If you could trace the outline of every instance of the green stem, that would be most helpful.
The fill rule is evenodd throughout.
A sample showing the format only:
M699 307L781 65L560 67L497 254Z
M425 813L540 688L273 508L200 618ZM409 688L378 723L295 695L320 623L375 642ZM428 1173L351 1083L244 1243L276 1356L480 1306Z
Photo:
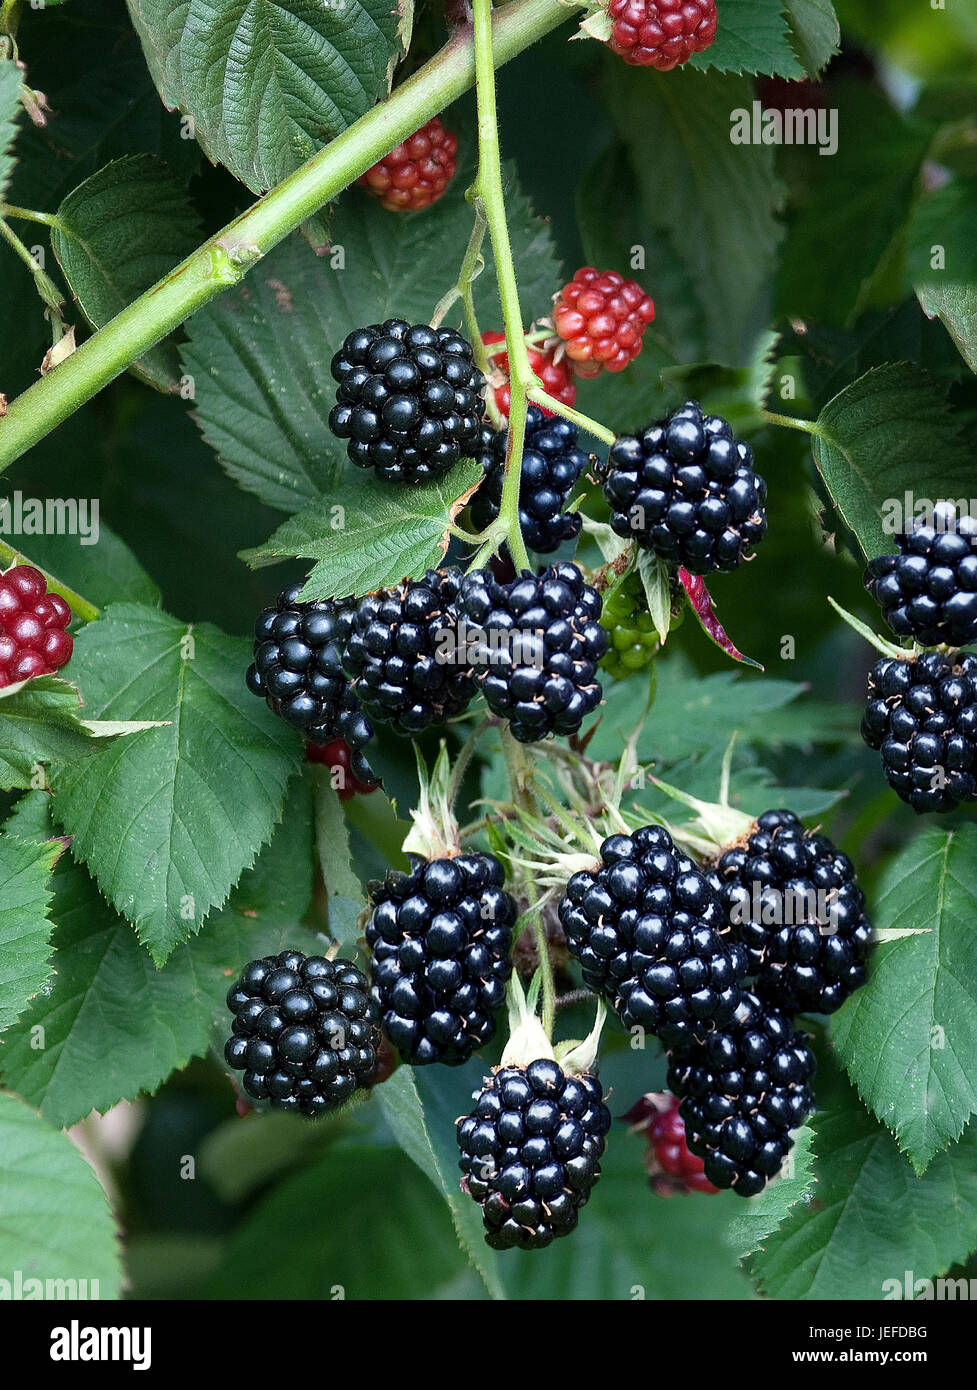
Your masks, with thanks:
M504 482L498 515L517 571L531 568L519 521L519 494L530 388L537 383L529 361L508 229L502 179L495 84L494 33L502 21L494 19L491 0L474 0L473 13L479 141L479 169L474 192L483 209L492 244L509 362L510 404Z
M74 617L86 622L94 621L100 617L100 610L79 594L61 582L54 576L39 566L27 556L0 539L0 566L6 569L16 565L28 565L43 574L49 591L59 594L68 603Z
M529 390L529 399L576 425L580 429L610 446L615 443L616 437L614 433L602 424L568 406L556 398L551 396L540 387L536 386Z
M38 294L50 312L53 340L56 344L64 334L64 324L61 314L61 307L64 301L64 297L50 278L38 265L31 253L2 218L0 218L0 235L11 247L31 273ZM4 422L0 418L0 431Z
M777 425L806 433L815 436L820 435L820 430L816 421L810 421L795 417L785 416L762 409L761 415L766 423Z
M0 216L26 220L44 225L56 229L62 225L57 215L44 213L9 204L3 202L0 206Z
M0 4L0 34L5 34L12 37L16 35L19 17L18 13L22 0L3 0Z
M556 994L553 968L547 944L542 912L535 902L532 882L520 867L513 866L514 876L523 888L533 919L533 931L538 954L542 988L542 1024L547 1037L552 1039L556 1012ZM529 788L530 769L525 750L513 737L507 726L501 729L501 741L513 803L529 815L536 816L535 798Z
M211 239L79 347L70 357L11 403L0 425L0 470L8 466L216 295L238 282L257 261L410 134L468 90L476 78L473 30L460 28L442 50L378 105ZM559 0L509 0L494 25L494 62L502 65L570 18L575 9Z

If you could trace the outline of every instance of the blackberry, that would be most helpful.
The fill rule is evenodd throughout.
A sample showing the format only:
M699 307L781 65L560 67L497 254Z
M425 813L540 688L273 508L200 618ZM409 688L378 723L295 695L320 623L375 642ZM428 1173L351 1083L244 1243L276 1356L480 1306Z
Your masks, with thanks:
M883 771L891 787L919 813L951 811L957 805L977 799L977 655L960 654L956 662L936 651L911 660L884 657L874 665L868 679L868 701L861 725L862 736L871 748L881 751Z
M702 1041L671 1056L667 1084L680 1098L679 1112L684 1123L688 1150L704 1159L704 1173L713 1185L745 1197L756 1195L780 1168L793 1143L791 1130L804 1123L814 1105L810 1084L817 1066L811 1049L786 1016L751 994L744 994L734 1020Z
M73 638L66 630L72 619L71 608L60 595L48 592L46 577L31 565L14 565L0 576L0 689L38 676L54 674L69 661L73 650Z
M488 1245L495 1249L540 1249L572 1231L600 1173L599 1166L611 1120L599 1081L592 1075L567 1075L556 1061L540 1058L524 1068L506 1065L486 1079L470 1115L457 1121L462 1187L481 1207Z
M372 956L373 997L382 1014L384 1030L405 1061L417 1065L439 1062L460 1065L495 1036L495 1012L502 1004L511 967L512 928L518 915L514 899L504 889L503 865L491 854L473 853L429 861L412 855L410 873L390 872L382 882L370 883L372 913L365 932Z
M255 622L254 660L245 677L251 692L266 699L272 711L301 732L310 743L325 744L341 737L351 752L351 768L359 780L367 782L374 777L362 751L374 732L353 694L342 664L343 651L351 632L357 599L299 602L302 583L282 590L274 606L264 609Z
M589 456L577 446L577 427L560 418L547 419L537 407L529 409L520 481L519 522L525 544L532 551L549 554L579 535L582 523L579 514L562 514L575 484L588 464ZM471 508L472 521L477 530L483 530L498 517L503 487L508 430L494 431L486 425L482 431L476 457L485 471L485 478L475 495Z
M826 837L806 829L792 812L780 810L763 813L745 844L725 851L718 861L715 877L736 936L748 951L750 973L756 977L756 992L789 1013L807 1011L829 1014L864 983L872 930L852 862Z
M766 533L766 483L754 470L752 449L735 439L729 423L717 416L705 415L698 404L691 401L636 436L620 436L611 449L605 470L604 493L611 510L610 525L618 534L697 575L734 570Z
M600 702L603 693L595 669L607 650L608 638L600 624L601 600L596 590L586 584L578 567L568 562L547 567L535 575L526 570L511 583L498 583L486 569L469 572L462 584L459 607L479 635L471 644L473 665L490 710L509 720L512 734L519 742L535 742L552 733L572 735Z
M641 352L643 335L655 316L655 307L652 299L636 281L627 280L615 271L599 272L590 266L577 269L572 280L561 289L555 298L553 316L556 333L564 342L566 354L577 376L595 377L602 369L614 373L623 370Z
M629 64L652 67L662 72L670 71L711 46L716 37L718 17L716 0L609 0L606 10L613 24L609 47Z
M351 332L331 361L331 372L338 385L336 404L329 416L329 427L338 438L348 440L347 453L354 465L375 469L379 477L392 482L417 483L440 478L464 455L473 455L478 443L483 405L481 394L486 381L475 364L471 345L454 330L392 319Z
M732 940L718 891L691 860L679 853L666 829L648 825L628 835L616 834L602 842L599 867L575 873L568 882L558 911L571 953L580 961L585 985L608 1000L628 1029L639 1026L658 1036L667 1048L705 1037L711 1030L729 1023L743 998L738 982L746 967L745 951Z
M609 636L609 649L602 662L602 666L614 679L621 680L634 673L650 667L659 648L659 639L654 622L648 610L645 592L640 576L635 570L604 596L601 622Z
M865 586L880 605L887 625L898 637L911 638L925 646L962 646L977 640L977 524L969 517L958 518L953 507L942 503L934 509L933 524L919 524L896 536L897 553L872 559L865 573Z
M428 570L420 580L406 580L394 588L379 591L360 600L353 613L342 662L357 699L374 719L388 724L400 733L411 737L464 711L476 693L475 679L459 638L456 605L461 577L457 569Z
M247 1095L274 1108L314 1115L328 1112L346 1101L356 1090L370 1085L376 1078L381 1037L377 1009L364 976L349 960L309 956L298 950L290 950L250 962L227 994L227 1005L235 1018L223 1053L230 1067L243 1071L242 1086Z

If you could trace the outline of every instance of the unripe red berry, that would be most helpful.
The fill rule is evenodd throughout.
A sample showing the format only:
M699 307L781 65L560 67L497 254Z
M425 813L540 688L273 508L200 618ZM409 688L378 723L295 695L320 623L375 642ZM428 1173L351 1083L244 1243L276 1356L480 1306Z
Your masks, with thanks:
M16 565L0 576L0 688L41 675L52 674L66 664L72 655L73 639L65 630L72 618L70 607L60 595L48 593L45 576L32 566Z
M575 402L577 386L570 365L564 354L559 361L555 361L552 349L548 351L530 345L528 352L530 367L546 392L571 408ZM506 381L494 390L495 402L501 414L508 420L510 408L511 392L508 378L509 368L509 359L507 351L491 354L491 364L506 375ZM481 334L484 345L491 347L505 341L505 335L497 331L488 331ZM545 416L552 416L552 412L539 406Z
M688 61L693 55L710 47L716 36L718 20L716 0L610 0L606 10L613 24L609 47L629 64L652 67L665 73Z
M601 273L591 267L582 267L556 297L553 317L557 333L566 343L565 351L574 372L581 376L596 376L602 368L612 372L622 371L641 350L643 333L655 316L654 302L638 283L612 271Z
M306 743L306 757L308 761L329 767L338 796L343 801L349 800L355 795L367 795L378 789L381 784L378 779L368 781L357 775L352 766L353 754L348 746L342 738L337 738L326 744Z
M434 117L405 141L401 143L356 181L378 200L390 211L413 211L429 206L442 196L456 169L457 136L445 129L439 117Z
M624 1118L630 1122L633 1128L645 1134L649 1145L646 1158L646 1166L652 1188L658 1195L665 1196L687 1192L714 1194L720 1191L705 1177L703 1160L690 1152L687 1146L684 1123L679 1113L679 1099L668 1091L644 1095Z

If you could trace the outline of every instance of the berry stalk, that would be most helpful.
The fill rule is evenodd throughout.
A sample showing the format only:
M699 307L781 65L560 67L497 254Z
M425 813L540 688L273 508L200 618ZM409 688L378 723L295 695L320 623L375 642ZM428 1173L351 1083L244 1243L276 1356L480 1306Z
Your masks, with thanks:
M70 357L13 401L0 425L0 471L37 443L206 303L240 280L259 259L406 138L471 87L476 76L473 31L462 29L430 60L393 93L202 246L79 347ZM488 62L502 65L571 17L573 9L561 0L512 0L498 16Z
M519 521L519 498L522 460L528 410L528 393L535 382L524 337L524 330L503 194L496 99L492 0L474 0L473 17L478 117L479 167L472 200L486 221L494 253L503 324L510 365L510 403L507 454L499 518L517 571L531 568Z

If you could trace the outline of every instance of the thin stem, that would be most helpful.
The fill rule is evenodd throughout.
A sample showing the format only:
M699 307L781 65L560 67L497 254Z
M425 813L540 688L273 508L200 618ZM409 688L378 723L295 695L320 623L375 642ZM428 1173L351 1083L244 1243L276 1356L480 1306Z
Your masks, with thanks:
M761 410L761 415L765 422L803 432L816 437L820 432L817 422L804 420L798 417L789 417L765 410Z
M389 99L375 107L116 316L55 369L10 403L6 417L0 421L0 470L9 465L210 300L239 281L257 261L398 144L469 89L476 77L473 30L459 29L440 52L395 90ZM560 0L510 0L499 14L488 61L503 64L572 17L575 7Z
M531 569L519 521L519 492L528 407L528 392L536 380L529 362L507 221L502 178L495 85L494 26L491 0L474 0L474 35L479 141L479 166L475 196L481 204L492 242L509 364L510 404L504 480L499 515L516 570Z
M26 220L44 225L53 228L58 228L62 225L56 214L49 214L4 203L0 207L0 216Z
M530 389L529 398L533 403L540 405L576 425L580 429L610 446L615 443L616 435L605 426L567 405L537 386Z
M556 1009L556 996L553 966L550 958L542 914L539 904L533 901L533 884L522 869L513 864L514 875L521 882L533 916L533 931L538 954L542 988L542 1024L547 1037L552 1039ZM530 769L525 750L513 737L509 729L505 726L501 731L501 743L507 770L513 803L529 816L536 816L535 799L529 785Z
M68 603L74 617L86 622L94 621L100 617L100 610L94 605L39 566L27 556L0 539L0 565L4 570L16 565L27 565L39 571L44 577L49 591L59 594Z
M30 252L5 221L0 218L0 234L29 270L34 280L37 293L49 310L54 344L61 340L65 330L61 310L64 298L56 285L39 266Z

